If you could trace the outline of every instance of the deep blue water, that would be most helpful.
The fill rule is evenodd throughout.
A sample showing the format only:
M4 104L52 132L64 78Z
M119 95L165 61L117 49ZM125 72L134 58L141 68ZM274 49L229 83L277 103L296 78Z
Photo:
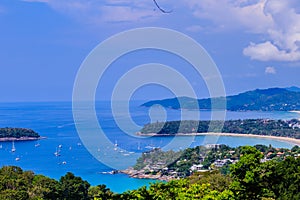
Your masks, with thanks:
M177 137L175 141L173 137L155 137L145 138L135 137L124 133L116 123L115 119L126 119L126 115L121 112L114 116L112 115L109 102L97 102L96 107L98 120L103 131L112 144L117 143L117 149L107 145L101 141L93 140L90 145L80 140L73 118L72 111L72 104L69 102L54 102L49 103L0 103L0 127L20 127L31 128L47 138L39 141L15 142L16 152L11 153L12 142L2 142L0 152L0 166L7 165L16 165L21 167L26 170L31 170L38 174L43 174L58 179L67 172L70 171L88 181L93 185L101 184L105 184L115 192L122 192L129 189L133 189L148 184L151 180L134 179L122 174L111 175L102 173L113 170L110 166L117 166L120 168L125 168L133 164L140 153L147 150L151 147L165 147L169 144L175 145L178 149L186 147L186 143L190 146L200 145L208 141L217 141L217 143L225 144L233 146L263 144L267 145L271 144L276 147L282 147L291 148L293 144L274 140L254 138L230 137L221 136L217 138L205 136L197 136L192 142L190 137ZM227 112L227 119L264 118L280 119L299 118L299 114L284 112ZM130 114L133 120L137 125L141 126L151 121L147 107L139 107L140 102L135 102L130 104ZM180 119L180 111L176 110L166 110L165 115L160 113L160 108L154 108L150 111L152 114L152 120L163 120L163 115L169 120ZM208 111L200 111L200 119L210 119L212 114ZM83 123L80 127L86 127L87 133L97 132L94 127ZM196 111L189 111L184 119L194 119L194 115ZM132 134L139 129L131 127L124 127ZM53 153L60 148L60 156L56 157ZM14 160L18 157L19 161ZM61 144L61 148L57 147ZM35 146L39 143L38 147ZM99 161L100 159L104 164Z

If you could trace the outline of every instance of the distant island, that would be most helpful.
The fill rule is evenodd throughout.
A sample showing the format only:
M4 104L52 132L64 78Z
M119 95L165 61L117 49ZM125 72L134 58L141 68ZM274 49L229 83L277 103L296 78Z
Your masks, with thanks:
M210 98L200 99L196 99L188 97L181 97L168 99L148 101L140 106L150 107L154 105L160 105L167 108L176 109L201 109L212 110L211 101L213 100L215 104L213 109L221 109L225 100L227 103L227 110L232 111L300 111L300 88L296 87L291 87L287 88L280 88L258 89L251 91L249 91L235 95L224 97Z
M37 140L42 138L38 133L30 129L26 128L13 128L7 127L5 128L0 128L0 141L11 141L15 140L18 141L18 140L22 141L33 140Z
M250 134L264 136L289 137L288 138L300 139L300 122L298 119L286 120L255 119L246 119L244 120L229 120L224 122L224 126L220 132L219 128L222 122L223 121L203 121L189 120L177 121L159 122L146 124L141 130L138 134L142 135L146 135L169 136L178 134L185 135L195 135L201 133L217 133L244 134ZM217 126L209 127L210 123ZM214 127L218 127L215 130Z

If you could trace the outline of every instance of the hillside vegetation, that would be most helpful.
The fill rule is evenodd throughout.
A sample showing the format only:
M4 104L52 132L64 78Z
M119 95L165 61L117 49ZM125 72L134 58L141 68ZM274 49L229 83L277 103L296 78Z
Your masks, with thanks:
M243 120L231 120L225 121L222 130L223 133L251 134L262 135L276 136L289 137L293 138L300 139L300 121L296 119L288 120L280 120L258 119L247 119ZM147 124L141 129L140 133L145 134L170 135L175 135L178 133L184 134L195 133L220 132L220 128L223 122L221 121L204 121L186 120L181 121L177 121L159 122ZM209 127L210 123L214 126Z
M0 128L0 138L15 138L28 137L39 138L40 136L39 134L34 131L30 129L24 128L11 128L8 127L4 128Z
M300 110L300 95L299 88L292 87L290 88L280 88L258 89L251 91L249 91L235 95L224 97L213 98L199 99L195 99L187 97L181 97L169 99L159 100L155 100L144 103L142 106L149 107L156 105L160 105L167 108L178 109L225 109L221 106L226 102L226 109L230 111L287 111ZM212 108L211 102L214 101L214 107Z

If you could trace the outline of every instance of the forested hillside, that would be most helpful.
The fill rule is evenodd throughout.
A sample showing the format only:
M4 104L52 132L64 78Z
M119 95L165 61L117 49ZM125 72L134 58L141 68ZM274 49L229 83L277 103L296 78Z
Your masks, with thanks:
M296 119L288 120L281 120L259 119L247 119L243 120L231 120L225 121L222 131L224 133L250 134L263 135L276 136L289 137L293 138L300 139L300 121ZM221 121L204 121L186 120L181 121L177 121L159 122L147 124L141 129L140 133L143 134L173 135L180 133L182 134L195 133L220 132L219 128L223 122ZM210 123L214 124L218 128L214 129L214 126L209 127Z
M232 111L287 111L300 110L300 95L299 88L292 87L290 88L280 88L258 89L251 91L249 91L235 95L227 96L225 99L224 97L200 99L195 99L187 97L181 97L169 99L157 100L150 101L141 105L146 107L150 107L157 104L167 108L177 109L224 109L223 105L226 101L226 109ZM212 100L215 103L213 108L211 104Z

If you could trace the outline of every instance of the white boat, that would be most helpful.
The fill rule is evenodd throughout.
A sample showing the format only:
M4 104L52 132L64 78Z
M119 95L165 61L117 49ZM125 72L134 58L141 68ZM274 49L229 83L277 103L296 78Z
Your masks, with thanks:
M36 142L35 147L39 147L40 145L41 144L37 143Z
M56 157L60 156L60 149L59 151L57 147L56 150L54 153L54 154Z
M12 147L11 152L15 152L16 150L14 143L14 141L12 141Z
M116 152L118 149L118 147L117 140L115 140L114 149Z
M148 145L149 146L144 147L147 149L155 149L156 147Z
M20 159L21 158L17 157L16 156L15 161L19 161Z

